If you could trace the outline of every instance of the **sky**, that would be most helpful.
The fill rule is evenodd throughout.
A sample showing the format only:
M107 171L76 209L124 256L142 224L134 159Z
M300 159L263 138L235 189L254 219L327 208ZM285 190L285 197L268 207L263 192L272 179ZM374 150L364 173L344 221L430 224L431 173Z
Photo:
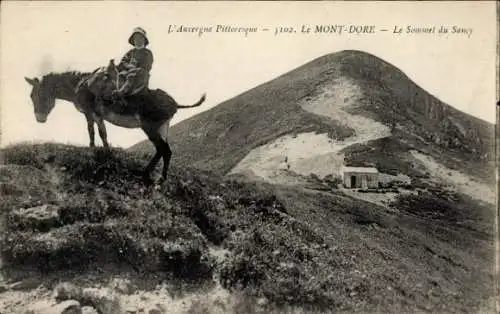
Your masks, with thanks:
M70 103L58 100L46 124L36 123L30 96L31 87L23 77L40 77L50 71L61 72L72 70L91 71L108 63L109 59L119 60L131 46L126 42L133 28L139 26L147 31L154 58L150 87L164 89L182 104L190 104L198 100L202 93L207 92L207 100L200 108L180 110L173 119L174 124L207 109L323 55L347 49L362 50L375 55L398 67L420 86L443 101L460 110L495 124L496 7L494 1L474 2L278 2L234 2L86 1L82 2L72 1L3 1L0 12L0 82L1 146L23 141L45 142L50 141L88 146L89 140L84 116ZM220 25L265 28L270 30L245 35L241 33L212 33L169 32L170 25L206 27ZM314 25L375 25L375 34L336 34L300 33L303 25L314 29ZM141 130L120 128L107 123L108 138L112 146L128 147L146 138ZM407 26L414 28L436 27L436 33L431 34L405 33ZM275 35L275 27L294 27L297 32ZM452 26L473 30L470 34L451 34ZM450 30L446 35L437 33L442 24ZM402 34L395 34L394 29L402 27Z

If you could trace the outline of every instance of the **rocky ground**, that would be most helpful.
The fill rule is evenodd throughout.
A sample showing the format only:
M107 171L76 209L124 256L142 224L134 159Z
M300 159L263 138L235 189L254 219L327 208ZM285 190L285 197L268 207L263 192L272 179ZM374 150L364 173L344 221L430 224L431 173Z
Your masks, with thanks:
M39 145L19 145L2 150L5 163L0 169L1 206L1 254L0 313L322 313L478 312L492 311L492 208L475 203L469 198L435 189L420 195L401 196L385 207L354 198L335 191L323 191L222 178L208 172L172 167L168 182L148 188L141 183L139 173L149 157L114 149L109 151L52 144Z

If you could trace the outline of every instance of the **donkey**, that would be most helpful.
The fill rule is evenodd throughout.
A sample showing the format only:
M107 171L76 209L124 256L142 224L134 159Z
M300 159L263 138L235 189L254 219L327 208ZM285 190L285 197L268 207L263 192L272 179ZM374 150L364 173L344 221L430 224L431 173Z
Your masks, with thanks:
M104 120L115 125L126 128L141 128L156 148L156 153L144 169L143 178L148 183L153 183L150 175L160 160L163 159L162 179L166 179L172 153L169 145L167 136L171 120L179 108L192 108L200 106L206 100L206 93L194 104L186 106L179 105L174 99L165 92L159 89L147 91L121 100L129 104L125 109L114 99L99 97L87 82L92 78L92 82L110 83L113 76L108 74L108 69L101 68L91 73L85 72L72 71L61 73L51 73L44 75L41 79L24 77L26 81L32 86L31 97L34 107L34 111L37 122L45 124L48 116L54 107L56 98L72 102L78 111L85 115L90 139L90 147L94 147L94 123L98 125L99 134L105 147L109 147Z

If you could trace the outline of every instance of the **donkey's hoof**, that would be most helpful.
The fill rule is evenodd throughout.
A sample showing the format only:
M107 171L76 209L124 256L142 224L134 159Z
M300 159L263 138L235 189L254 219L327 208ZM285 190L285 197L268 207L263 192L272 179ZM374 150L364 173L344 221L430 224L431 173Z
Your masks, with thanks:
M147 186L152 186L154 184L154 180L149 176L149 174L145 175L143 175L143 179L142 177L143 183Z

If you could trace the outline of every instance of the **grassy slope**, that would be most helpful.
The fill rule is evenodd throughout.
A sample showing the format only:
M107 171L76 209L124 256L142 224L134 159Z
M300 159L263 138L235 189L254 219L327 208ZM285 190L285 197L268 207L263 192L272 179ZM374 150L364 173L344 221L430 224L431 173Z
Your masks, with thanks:
M343 51L318 58L294 70L231 99L209 110L173 126L170 135L174 153L173 160L177 165L190 165L224 174L254 148L285 134L312 130L327 133L333 138L341 138L350 135L352 131L329 120L306 112L297 105L299 101L320 91L321 87L341 76L347 77L355 81L363 89L364 97L357 107L348 109L352 113L365 115L389 125L400 125L401 129L394 138L400 142L411 142L408 148L415 148L431 154L444 162L448 167L455 168L459 164L463 167L462 162L467 161L467 168L471 174L477 174L480 167L483 177L488 175L490 167L479 161L479 156L493 151L493 126L483 121L462 113L443 103L420 88L394 66L372 55L357 51ZM131 150L150 151L151 145L146 140L134 146ZM362 154L366 160L372 156L368 151ZM458 130L458 124L465 130L464 135Z
M330 309L349 312L400 312L406 310L449 312L469 312L481 307L490 294L492 255L492 212L463 197L454 195L430 194L415 198L403 198L395 204L395 212L340 195L293 188L223 180L215 175L192 169L174 168L168 182L161 188L144 189L134 173L147 163L143 156L114 149L110 155L103 151L59 145L35 145L6 148L3 152L7 166L0 168L3 199L1 206L3 229L1 252L6 276L13 276L15 269L35 268L39 272L50 274L66 269L84 269L110 264L131 268L143 275L154 274L155 280L171 280L207 285L215 273L221 286L231 289L243 290L251 296L265 296L271 301L269 306L303 305L313 306L319 311ZM13 210L40 204L54 204L59 214L59 219L51 224L30 224L14 215ZM208 248L227 249L231 255L221 264L215 264ZM430 215L429 204L439 203L439 215Z

